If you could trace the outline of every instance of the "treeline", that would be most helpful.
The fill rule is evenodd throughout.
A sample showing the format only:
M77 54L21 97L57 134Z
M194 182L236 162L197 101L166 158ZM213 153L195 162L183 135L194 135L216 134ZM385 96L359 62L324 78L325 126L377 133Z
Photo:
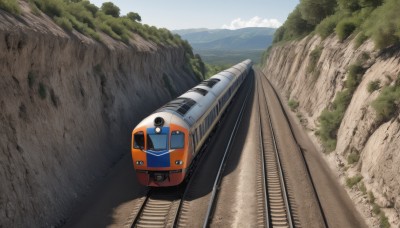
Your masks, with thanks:
M353 34L356 35L356 45L359 46L366 40L370 38L374 41L377 48L380 49L396 44L400 42L400 1L396 0L301 0L299 4L295 9L288 17L285 23L275 32L274 43L301 38L314 32L324 38L335 33L341 41Z
M125 15L120 15L120 8L111 2L104 2L100 8L86 0L26 0L29 4L32 13L38 16L45 14L55 21L54 22L68 32L75 30L102 43L102 39L99 33L100 31L106 34L116 40L121 41L129 45L134 33L145 39L156 43L160 45L169 46L179 46L184 48L192 71L200 79L204 78L205 72L201 58L193 54L192 48L186 40L182 40L180 36L172 33L168 30L164 28L158 28L141 23L141 17L138 13L130 12ZM21 9L18 0L0 0L0 8L17 16L21 15Z

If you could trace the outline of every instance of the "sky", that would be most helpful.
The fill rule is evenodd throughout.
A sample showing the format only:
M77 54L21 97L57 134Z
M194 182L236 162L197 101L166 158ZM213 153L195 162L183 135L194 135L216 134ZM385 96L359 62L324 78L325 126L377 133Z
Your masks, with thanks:
M129 12L137 12L141 17L143 23L155 26L160 28L164 27L170 30L197 28L204 28L215 29L219 28L236 29L246 27L270 27L277 28L285 21L289 13L291 13L300 0L234 0L236 1L228 0L105 0L90 0L94 5L101 6L102 2L111 1L121 9L121 16Z

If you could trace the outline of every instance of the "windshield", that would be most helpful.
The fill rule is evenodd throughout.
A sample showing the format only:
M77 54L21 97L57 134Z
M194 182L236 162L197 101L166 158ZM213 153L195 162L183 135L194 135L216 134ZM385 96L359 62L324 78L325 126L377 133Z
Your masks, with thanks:
M161 134L148 134L147 137L147 149L150 150L166 150L167 148L167 135Z
M171 149L177 149L184 148L184 135L183 133L178 131L173 131L171 135Z
M135 134L134 137L134 148L139 149L143 149L144 147L144 136L143 132L139 132Z

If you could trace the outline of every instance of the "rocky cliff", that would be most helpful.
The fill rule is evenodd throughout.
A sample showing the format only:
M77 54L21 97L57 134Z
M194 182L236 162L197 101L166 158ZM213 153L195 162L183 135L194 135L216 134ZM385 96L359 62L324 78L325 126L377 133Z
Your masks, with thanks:
M175 96L196 84L197 80L189 68L183 47L157 45L138 36L132 38L129 45L116 41L101 33L102 44L75 31L66 32L44 15L36 16L28 11L27 3L23 2L23 14L17 17L0 10L0 170L0 227L47 227L60 225L75 203L91 186L100 177L123 155L129 153L131 130L142 118Z
M325 156L343 184L352 187L347 189L348 193L358 206L359 211L364 215L371 227L379 227L378 220L374 214L379 210L384 211L390 222L395 227L399 226L400 202L400 130L400 119L398 105L392 118L382 120L371 105L377 98L383 89L396 83L400 70L400 52L398 48L390 48L380 51L375 51L373 43L368 41L359 47L356 47L352 37L340 43L336 36L332 35L324 40L317 36L309 36L301 40L274 45L269 52L267 60L263 63L262 70L288 100L292 102L292 107L301 122ZM346 89L346 80L349 81L350 68L358 64L361 68L359 83L350 94L350 100L343 117L337 130L337 144L333 152L326 152L318 136L321 125L320 117L324 109L330 110L336 105L335 100L340 93ZM363 179L353 187L351 181L355 179L359 175ZM373 81L380 82L375 90L370 88Z

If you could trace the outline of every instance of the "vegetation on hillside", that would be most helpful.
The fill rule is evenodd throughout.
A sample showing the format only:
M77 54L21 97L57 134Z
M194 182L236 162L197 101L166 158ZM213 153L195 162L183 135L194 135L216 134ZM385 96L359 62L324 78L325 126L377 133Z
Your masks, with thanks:
M20 13L20 7L17 0L0 0L0 9L2 9L13 14L19 15Z
M400 76L399 76L393 85L387 86L383 88L377 99L372 102L372 106L375 110L378 116L378 120L381 121L387 121L394 117L398 115L400 103Z
M121 41L129 45L134 33L159 45L168 46L179 46L185 49L187 60L191 63L189 67L192 72L200 79L204 78L205 72L201 58L196 57L193 53L192 48L187 41L182 40L180 36L172 33L168 30L164 28L159 29L155 27L140 23L141 19L140 15L134 12L130 12L123 16L120 15L120 9L111 2L104 2L100 8L86 0L28 0L30 8L35 15L41 16L40 10L52 19L61 27L68 32L75 30L100 42L103 42L99 32L103 32L115 40ZM15 15L20 15L21 10L17 0L0 0L0 8Z
M370 38L375 42L376 48L381 49L396 44L400 43L400 6L399 0L301 0L299 4L289 16L285 23L275 32L274 42L286 41L301 38L313 32L315 32L324 38L335 32L339 39L343 41L352 34L357 34L356 39L357 46L361 45L366 39Z
M319 129L316 133L320 138L324 146L328 152L335 150L337 141L337 132L339 128L348 106L350 104L353 94L361 81L364 74L366 70L363 66L361 60L359 60L354 64L349 66L348 71L347 79L345 83L345 89L337 93L335 99L330 107L323 110L319 118L320 124Z

